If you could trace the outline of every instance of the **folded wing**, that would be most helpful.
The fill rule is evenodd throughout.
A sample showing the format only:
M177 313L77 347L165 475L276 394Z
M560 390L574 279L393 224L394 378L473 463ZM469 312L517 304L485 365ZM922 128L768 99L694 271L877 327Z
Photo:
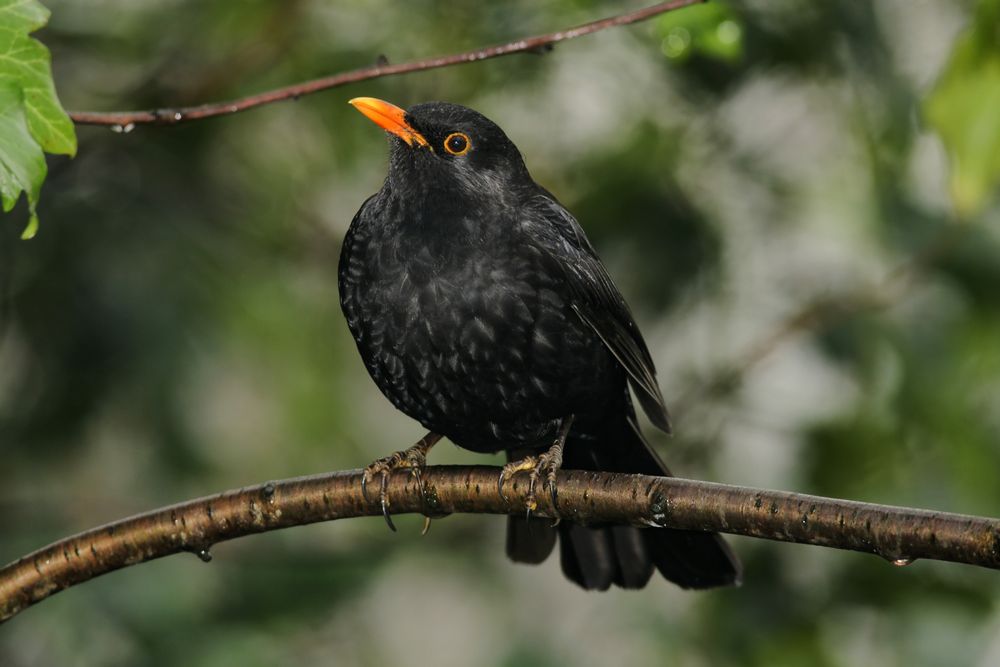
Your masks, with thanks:
M531 202L532 217L539 216L531 224L544 240L549 251L563 270L572 294L572 307L582 321L592 328L627 372L629 381L638 401L653 424L667 433L671 431L669 415L659 388L653 361L629 308L575 219L550 193L543 190Z

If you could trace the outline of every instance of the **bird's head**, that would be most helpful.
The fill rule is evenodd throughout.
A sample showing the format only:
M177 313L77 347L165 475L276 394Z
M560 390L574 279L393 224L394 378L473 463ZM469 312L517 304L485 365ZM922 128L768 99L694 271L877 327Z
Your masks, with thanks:
M476 111L459 105L443 102L429 102L415 105L406 110L384 101L368 97L360 97L349 101L355 108L390 134L389 184L395 188L411 189L458 190L477 197L495 191L508 192L522 183L531 182L518 149L495 123Z

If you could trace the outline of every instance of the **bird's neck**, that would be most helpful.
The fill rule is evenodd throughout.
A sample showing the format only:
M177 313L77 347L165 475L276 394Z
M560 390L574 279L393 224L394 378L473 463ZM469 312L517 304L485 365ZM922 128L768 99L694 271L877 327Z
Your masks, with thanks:
M403 244L438 249L445 253L471 246L480 246L496 240L511 223L508 219L516 216L516 208L505 201L495 197L471 195L460 190L429 184L419 188L412 188L403 193L390 190L388 194L389 207L397 212L392 218L399 226L394 232Z

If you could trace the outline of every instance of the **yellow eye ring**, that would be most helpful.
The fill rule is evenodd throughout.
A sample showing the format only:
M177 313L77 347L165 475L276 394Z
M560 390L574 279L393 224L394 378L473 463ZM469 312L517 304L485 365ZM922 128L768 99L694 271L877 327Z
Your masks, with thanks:
M466 133L456 132L448 135L445 139L443 145L445 151L452 155L459 156L465 155L471 148L471 141Z

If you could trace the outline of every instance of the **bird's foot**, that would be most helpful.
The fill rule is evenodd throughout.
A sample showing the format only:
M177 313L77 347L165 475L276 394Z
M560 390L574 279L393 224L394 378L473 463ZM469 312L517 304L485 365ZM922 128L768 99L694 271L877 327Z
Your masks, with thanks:
M551 447L545 452L537 456L528 456L518 461L510 462L503 467L498 482L498 488L500 496L506 503L507 499L503 491L503 481L520 471L529 471L529 482L528 493L526 497L526 518L530 518L532 512L537 509L536 487L539 479L544 475L544 486L548 488L550 494L553 511L558 513L558 495L556 481L556 476L563 463L563 451L567 435L573 420L573 415L562 420L557 438ZM557 517L556 524L560 521Z
M528 493L525 500L526 510L526 518L530 518L531 514L536 510L538 505L537 501L536 488L539 478L545 475L545 483L550 490L553 508L556 508L557 495L555 481L555 475L562 462L562 443L557 443L545 453L537 456L528 456L520 460L509 463L503 466L498 483L498 488L501 496L506 503L507 498L502 489L504 481L519 472L529 471L529 482Z
M503 490L503 484L505 480L522 471L534 471L538 464L538 457L534 456L527 456L522 459L505 464L502 469L498 481L498 493L505 503L509 503L509 500Z
M393 531L397 531L390 514L390 503L388 495L388 480L391 473L399 469L409 469L412 475L417 481L422 497L426 498L425 487L421 473L426 464L426 457L431 448L440 440L441 436L433 433L429 433L413 446L405 450L398 451L388 456L375 461L364 469L361 486L363 495L366 500L370 500L368 489L370 484L377 476L380 480L379 496L382 513L389 528ZM429 527L429 521L424 523L424 534Z

